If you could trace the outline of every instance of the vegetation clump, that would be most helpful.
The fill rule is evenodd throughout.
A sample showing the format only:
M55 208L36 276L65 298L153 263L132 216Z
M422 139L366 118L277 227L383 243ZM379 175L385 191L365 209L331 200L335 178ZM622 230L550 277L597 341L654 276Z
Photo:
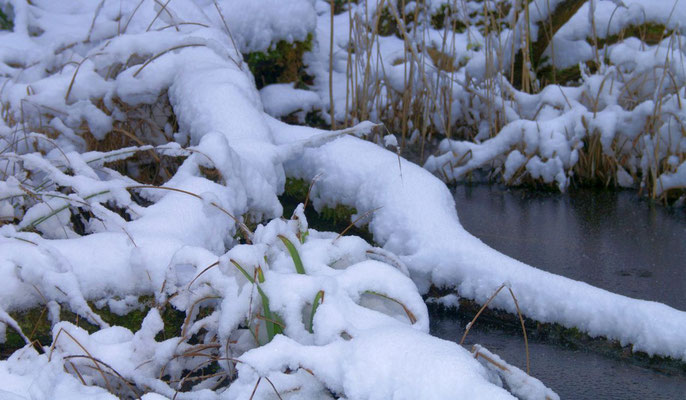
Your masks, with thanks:
M485 170L489 177L513 185L547 185L562 191L571 186L595 185L638 188L651 198L672 201L684 198L684 189L673 177L686 158L682 145L684 133L678 122L686 83L682 74L684 31L677 27L670 15L638 23L635 9L617 4L610 16L593 8L595 3L584 0L565 0L532 10L531 3L468 1L461 3L441 1L428 7L421 2L380 2L373 16L362 7L351 6L347 69L334 72L346 75L346 94L337 101L336 119L345 126L364 119L383 122L391 132L397 132L402 155L416 154L429 170L448 181L470 179L474 170ZM391 43L405 52L388 59L383 49ZM606 125L607 120L625 121L617 125ZM560 45L574 50L560 50ZM597 134L605 138L598 143Z
M277 83L295 83L296 88L305 88L312 83L312 78L306 73L305 66L303 62L303 54L308 51L312 51L312 45L313 37L310 33L304 42L296 42L290 43L284 40L278 42L265 52L256 52L245 54L244 58L254 77L258 89L270 84Z

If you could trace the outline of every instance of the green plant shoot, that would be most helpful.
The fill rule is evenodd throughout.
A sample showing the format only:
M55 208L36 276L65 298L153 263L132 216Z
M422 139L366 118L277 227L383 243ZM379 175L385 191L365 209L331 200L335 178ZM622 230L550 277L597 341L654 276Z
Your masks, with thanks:
M284 244L288 250L294 262L295 268L297 273L302 274L306 273L301 259L297 250L293 244L289 239L282 235L278 235L278 237Z
M247 280L255 285L262 300L264 318L268 337L268 341L271 341L275 335L284 332L280 324L276 322L278 320L278 316L272 313L269 306L269 298L260 287L259 283L264 283L265 279L262 269L259 267L256 268L256 273L258 282L255 281L239 263L232 259L230 261L244 276Z
M311 314L309 320L309 332L313 334L313 322L314 316L320 304L323 303L324 299L324 291L320 290L316 295L313 301L312 306Z

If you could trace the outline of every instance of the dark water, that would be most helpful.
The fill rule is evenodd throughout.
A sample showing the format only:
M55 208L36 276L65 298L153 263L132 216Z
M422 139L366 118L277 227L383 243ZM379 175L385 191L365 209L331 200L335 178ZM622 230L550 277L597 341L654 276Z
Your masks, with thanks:
M686 310L686 212L682 209L671 209L640 200L635 193L582 190L565 195L506 189L493 186L457 186L455 193L459 217L465 228L490 246L506 254L536 267L632 297L662 302L679 309ZM686 376L664 374L594 353L543 343L530 343L532 373L565 399L686 399ZM477 322L466 342L482 344L511 363L525 369L524 345L521 336L481 327ZM450 340L460 340L466 321L435 314L432 318L432 334Z
M454 190L460 221L467 230L490 246L516 259L545 270L631 297L661 302L681 310L686 310L686 209L671 209L642 200L633 192L617 192L582 190L564 195L557 193L544 193L520 190L508 190L492 186L459 186Z

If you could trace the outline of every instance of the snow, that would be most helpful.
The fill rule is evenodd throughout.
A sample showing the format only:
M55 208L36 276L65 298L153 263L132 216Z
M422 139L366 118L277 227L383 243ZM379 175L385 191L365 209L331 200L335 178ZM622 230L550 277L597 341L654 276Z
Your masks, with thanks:
M3 384L0 390L0 397L9 400L18 400L42 398L58 398L112 400L118 398L100 387L83 385L77 377L64 373L64 362L58 358L50 360L46 354L39 355L31 348L24 348L16 352L6 360L0 361L0 380Z
M480 345L475 345L472 350L478 360L486 367L495 372L505 381L511 392L519 398L546 400L544 399L557 400L561 399L558 395L539 381L518 368L507 363L498 356L492 353Z
M461 346L429 336L429 315L422 297L432 285L457 289L459 296L483 303L504 281L516 293L522 313L536 321L557 323L633 346L634 350L686 361L686 314L662 304L624 297L528 266L487 247L461 227L451 192L430 170L456 179L501 157L507 179L516 179L519 170L566 189L587 129L598 133L605 152L614 141L626 139L643 145L621 176L621 185L631 186L636 170L647 171L664 155L683 153L686 143L675 128L685 113L679 91L662 98L647 97L630 109L619 106L632 82L621 75L649 71L679 51L666 41L646 47L627 40L606 51L613 64L595 73L584 71L581 87L549 86L534 96L513 90L512 100L500 102L508 121L492 136L485 120L479 142L443 140L441 154L420 167L367 140L378 124L356 121L352 128L330 131L286 124L274 118L328 107L329 8L326 1L177 1L28 2L2 1L3 11L11 7L15 30L1 32L0 60L3 109L0 196L0 280L0 333L19 329L12 312L47 306L53 341L38 349L28 345L0 362L0 398L62 398L227 399L272 398L275 390L286 398L331 398L331 394L352 399L556 397L540 382L509 365L510 374L495 373ZM271 84L258 91L241 54L266 50L279 41L303 41L314 34L314 49L304 56L315 79L312 92L291 84ZM277 197L284 192L287 177L313 182L310 200L315 207L352 206L374 237L374 246L358 237L310 229L301 204L290 218ZM400 61L408 45L416 55L418 46L389 35L371 44L368 50L381 55L384 73L356 60L355 69L371 79L384 79L392 90L402 91L423 80L410 81ZM324 118L345 120L350 19L344 12L334 18L334 109ZM118 171L112 164L151 154L181 158L162 186L145 185L135 179L137 166ZM458 36L460 80L471 70L489 79L481 34L471 31ZM105 307L118 316L137 310L146 314L138 331L107 323L93 308ZM670 170L656 177L662 190L685 186L686 164L671 157ZM136 142L112 149L94 147L91 142L112 140L112 130L138 129ZM172 308L186 314L180 332L168 337L161 311ZM641 132L658 101L668 117L652 137ZM68 309L92 325L92 332L60 318L60 308ZM217 373L196 384L187 371L203 371L210 363ZM372 2L350 9L358 18L376 13ZM496 296L493 306L515 312L510 296ZM465 93L455 93L457 101L444 109L461 114ZM683 65L668 64L674 80L684 81ZM390 149L398 146L396 136L386 134L381 142ZM438 302L457 307L457 295L448 295ZM649 82L639 90L656 91L662 83ZM297 273L295 250L306 273ZM558 34L563 40L574 41L574 32ZM434 29L429 39L438 44L441 36ZM380 117L377 108L364 118ZM632 14L617 16L628 24ZM504 365L495 354L479 350ZM125 125L138 120L142 128ZM372 90L372 80L360 90Z
M251 0L234 0L219 2L224 21L233 35L240 52L245 53L256 51L265 51L272 45L280 40L291 42L296 41L304 41L309 33L313 31L316 23L315 19L314 0L293 0L289 1L269 0L258 2ZM202 3L209 4L205 8L208 15L214 7L211 2L206 0ZM217 13L215 9L214 15L215 23Z
M295 89L293 83L286 83L284 84L274 84L268 85L260 90L260 95L264 110L268 114L275 117L281 117L286 116L297 111L311 111L317 106L321 105L321 100L317 94L309 90Z
M408 267L420 290L425 292L432 283L438 286L456 287L460 296L474 299L481 303L485 302L503 282L509 282L524 315L542 322L555 322L568 327L577 327L593 336L602 336L620 341L623 345L632 344L635 350L682 359L686 358L686 338L676 334L686 323L686 313L662 304L625 297L531 267L493 250L464 230L459 223L450 191L436 178L421 168L404 160L399 164L395 153L380 150L376 145L349 137L344 137L318 148L306 150L303 157L286 164L288 174L308 180L321 173L311 194L314 206L318 208L340 203L356 208L360 214L376 209L372 214L368 227L375 239L383 248L396 254ZM511 297L503 294L494 299L495 306L516 313ZM305 130L273 121L275 125L289 138ZM370 176L366 171L383 171Z
M670 189L677 188L682 188L686 187L686 161L680 164L675 173L671 174L665 174L661 175L660 180L658 186L658 195Z
M486 371L465 349L453 343L423 335L405 327L366 331L348 341L338 341L324 348L304 346L284 337L279 338L270 344L244 354L245 364L239 366L239 372L254 370L253 374L242 375L253 379L245 383L238 380L235 391L243 390L243 395L248 397L257 373L265 374L271 370L261 365L301 366L310 370L335 392L346 393L348 398L365 399L443 399L458 396L464 398L513 399L510 394L494 385L486 385ZM417 376L418 365L422 365L426 375ZM344 360L340 365L331 362L337 359ZM277 352L274 347L287 350Z

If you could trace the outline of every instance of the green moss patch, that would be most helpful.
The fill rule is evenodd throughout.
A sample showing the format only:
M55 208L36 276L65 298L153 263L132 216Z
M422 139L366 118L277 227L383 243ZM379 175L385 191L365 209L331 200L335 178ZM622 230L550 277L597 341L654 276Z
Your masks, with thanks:
M305 211L309 227L321 231L342 232L350 225L353 215L357 214L357 209L339 204L334 207L325 207L318 212L315 210L310 200ZM297 205L305 201L310 185L310 183L300 179L288 178L286 183L285 192L280 198L281 203L284 209L283 215L287 218L291 216ZM373 243L373 238L370 232L366 229L353 227L346 232L349 234L361 237L370 243Z
M672 32L667 29L665 25L653 23L647 23L639 25L631 25L621 30L618 34L609 36L603 39L598 38L598 47L600 48L620 42L628 37L635 37L640 39L644 43L650 45L656 45L665 38L671 36ZM592 44L592 39L588 38L587 41Z
M40 306L23 311L10 313L11 317L15 319L26 336L32 341L36 341L45 346L49 346L52 342L52 330L48 315L47 307ZM141 307L124 315L119 315L113 312L106 306L100 309L96 308L92 302L91 307L104 321L113 326L122 326L134 332L140 330L143 320L152 306L152 296L140 296L139 301ZM180 336L186 317L185 313L175 309L171 305L167 305L160 311L164 324L164 330L157 335L157 340L163 340L174 337ZM71 311L65 304L60 306L60 320L69 322L84 329L90 333L96 332L99 328ZM24 340L12 329L8 327L6 331L6 342L0 345L0 356L5 357L25 345ZM204 309L200 312L207 314L208 310Z
M0 9L0 30L8 30L10 31L14 29L13 20L7 15L7 11L5 10Z
M450 16L454 17L452 19L450 28L453 32L462 33L466 30L467 25L460 21L455 18L455 13L450 5L451 4L443 4L431 17L431 26L435 29L440 30L445 29L446 17Z
M305 71L305 66L302 58L304 53L312 49L313 36L309 34L306 40L302 42L297 42L290 43L286 41L280 41L274 45L267 52L256 52L245 54L244 58L255 78L256 85L258 89L270 84L277 83L286 83L295 82L297 87L305 87L312 84L312 78Z

